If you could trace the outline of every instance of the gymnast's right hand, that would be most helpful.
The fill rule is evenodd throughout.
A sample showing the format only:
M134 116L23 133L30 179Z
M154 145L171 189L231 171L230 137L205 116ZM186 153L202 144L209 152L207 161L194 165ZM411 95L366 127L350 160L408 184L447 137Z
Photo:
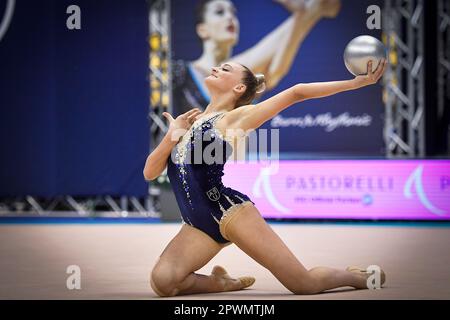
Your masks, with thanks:
M162 114L169 122L169 128L167 133L172 136L172 140L177 141L180 139L198 118L202 112L199 108L194 108L180 115L175 119L173 118L171 114L167 112L163 112Z

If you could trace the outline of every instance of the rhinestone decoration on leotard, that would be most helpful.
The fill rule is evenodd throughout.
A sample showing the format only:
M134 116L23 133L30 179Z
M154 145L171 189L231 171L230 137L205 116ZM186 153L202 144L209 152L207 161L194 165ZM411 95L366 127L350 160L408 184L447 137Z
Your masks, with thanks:
M210 213L213 218L217 223L218 224L220 224L220 221L211 213Z
M196 120L182 137L173 150L175 156L168 161L168 173L181 213L183 222L199 229L206 233L215 240L221 243L228 242L218 232L226 217L230 217L240 207L251 202L247 197L234 190L223 185L222 180L225 162L233 153L233 142L226 138L232 135L223 135L217 126L217 122L225 112L218 112ZM212 157L198 159L198 150L202 152L201 156L207 155ZM215 188L218 188L211 194L207 193ZM213 159L211 164L208 159ZM197 164L197 160L202 161Z
M189 129L183 136L180 142L176 146L175 165L177 166L179 174L179 178L181 179L184 191L191 207L193 207L190 192L189 186L188 182L186 178L187 174L186 167L186 157L191 151L194 146L196 139L202 139L202 130L195 130L200 127L207 129L214 128L209 124L204 122L212 119L222 113L216 113L211 116L196 120ZM194 159L190 159L191 161Z
M186 217L187 220L189 225L193 226L192 222L190 221L188 217ZM184 223L184 220L183 221ZM185 223L186 223L186 222L185 221Z
M218 224L220 225L221 222L236 211L237 209L241 207L247 203L253 203L250 201L246 200L241 203L238 203L232 206L223 212L223 214L219 222L217 219L215 219Z
M181 140L176 146L179 155L179 159L180 163L185 163L186 157L189 150L189 147L192 147L194 142L192 138L193 138L195 133L196 133L198 137L202 133L195 130L201 126L210 128L211 126L204 122L208 121L206 120L211 120L213 117L219 115L217 114L213 114L213 116L202 119L202 118L195 121L190 128L183 136Z
M226 195L224 195L225 197L232 206L236 204Z

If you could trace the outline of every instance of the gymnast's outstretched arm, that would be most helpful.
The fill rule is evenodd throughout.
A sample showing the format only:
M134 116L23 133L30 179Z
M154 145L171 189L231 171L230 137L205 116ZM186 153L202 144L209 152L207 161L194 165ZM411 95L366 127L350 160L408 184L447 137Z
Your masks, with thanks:
M261 126L261 125L275 116L280 112L295 103L310 99L319 98L333 95L341 92L353 90L366 86L377 83L385 71L386 65L386 60L384 60L373 73L372 70L372 62L368 62L368 74L355 77L354 79L341 81L325 82L298 84L266 100L254 105L248 105L237 108L229 112L226 120L227 128L233 129L237 129L246 131L255 129Z

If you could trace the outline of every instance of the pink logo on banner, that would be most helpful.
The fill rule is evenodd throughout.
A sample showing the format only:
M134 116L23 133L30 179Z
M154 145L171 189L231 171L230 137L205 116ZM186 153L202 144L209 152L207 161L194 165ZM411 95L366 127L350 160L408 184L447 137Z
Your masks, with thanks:
M278 161L276 170L271 169L269 164L254 162L228 162L225 166L224 184L246 194L252 199L263 216L267 218L299 218L366 219L437 220L450 220L450 161L440 160L343 160L336 161L319 160L315 161Z

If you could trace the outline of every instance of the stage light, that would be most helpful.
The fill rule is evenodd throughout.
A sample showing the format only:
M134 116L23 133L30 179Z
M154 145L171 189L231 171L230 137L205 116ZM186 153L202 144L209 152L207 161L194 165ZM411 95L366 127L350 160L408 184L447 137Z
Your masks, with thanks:
M396 86L398 86L398 80L395 74L393 74L390 80L390 83Z
M161 38L159 34L155 33L156 34L151 35L150 40L150 46L153 51L155 51L160 50L161 46Z
M164 92L162 96L161 103L161 104L163 107L167 107L169 104L169 97L168 93Z
M391 48L392 47L396 47L396 43L395 39L396 35L393 33L389 38Z
M397 67L398 61L398 55L396 51L390 51L389 54L389 61L391 65L395 67L396 65Z
M161 68L164 70L168 70L168 61L167 59L163 59L161 63Z
M150 60L150 66L153 68L159 69L161 65L161 60L158 55L154 54L152 54Z
M152 90L159 89L160 89L161 85L159 81L156 78L152 77L151 84L151 86Z
M162 47L166 50L168 50L168 36L166 35L164 36L162 36L161 39L161 43Z
M160 91L156 90L154 91L152 91L151 96L151 104L154 106L156 106L160 104L161 96L161 95Z

